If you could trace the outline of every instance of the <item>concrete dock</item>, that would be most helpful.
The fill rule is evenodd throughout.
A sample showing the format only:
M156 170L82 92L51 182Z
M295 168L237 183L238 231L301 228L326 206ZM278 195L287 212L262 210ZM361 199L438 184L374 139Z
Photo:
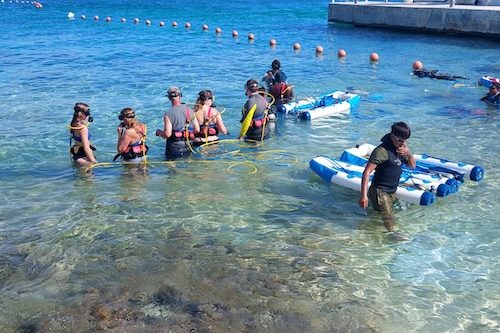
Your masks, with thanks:
M333 22L346 23L361 26L376 27L444 33L452 33L472 35L477 35L494 38L500 40L500 6L451 5L448 3L424 3L366 2L362 2L333 2L329 4L328 21Z

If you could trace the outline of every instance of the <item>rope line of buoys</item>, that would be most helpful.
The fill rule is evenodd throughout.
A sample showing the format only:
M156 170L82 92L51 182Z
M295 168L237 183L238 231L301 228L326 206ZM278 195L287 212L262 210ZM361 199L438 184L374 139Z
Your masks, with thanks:
M316 45L314 49L317 57L325 55L325 48L321 45ZM294 42L292 45L292 49L297 53L302 50L302 45L298 42ZM274 48L276 47L278 43L276 38L273 37L268 40L269 47ZM250 32L247 35L248 42L252 43L258 38L254 33ZM337 54L339 59L344 59L348 53L343 49L339 49ZM376 53L370 53L370 60L372 63L379 60L379 55ZM230 32L233 39L237 39L240 35L237 29L235 29ZM218 26L214 29L216 36L221 36L223 31L221 27ZM200 27L203 32L209 31L209 24L203 23ZM191 22L185 22L184 26L186 30L191 30L192 26ZM76 14L72 12L68 12L67 19L73 20ZM177 28L180 24L174 20L170 22L172 28ZM153 21L149 19L144 20L146 26L153 26ZM166 24L164 20L159 20L158 25L165 28ZM140 24L141 20L138 18L134 18L132 22L135 24ZM108 15L105 20L108 24L112 22L112 18ZM128 22L126 18L122 17L119 22L123 23ZM81 13L80 17L82 20L86 20L87 16ZM99 15L94 15L94 21L99 21Z
M0 3L11 4L19 4L34 5L36 9L37 8L41 8L43 7L42 3L41 3L37 1L18 0L17 0L0 0Z

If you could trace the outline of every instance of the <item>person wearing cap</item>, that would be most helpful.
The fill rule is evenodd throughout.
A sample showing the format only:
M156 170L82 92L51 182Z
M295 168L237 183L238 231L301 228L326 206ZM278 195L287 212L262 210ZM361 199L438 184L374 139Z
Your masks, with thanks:
M138 163L144 161L146 158L148 148L146 144L145 145L147 129L146 125L138 121L136 118L135 112L133 108L128 107L123 109L122 109L118 117L121 122L117 129L118 136L117 147L117 154L113 160L116 160L119 156L125 161L131 163Z
M90 114L90 108L88 104L79 102L73 107L74 113L69 127L70 131L70 146L71 144L70 152L75 165L80 166L85 166L91 163L97 163L96 159L93 152L96 150L90 141L92 137L88 129L88 126L93 120Z
M368 197L369 197L374 209L382 213L384 225L389 232L393 231L394 227L393 204L396 198L395 193L399 184L399 180L402 172L402 165L404 164L411 169L415 168L416 162L405 141L410 138L411 132L409 126L403 122L396 122L391 127L391 132L387 134L381 139L382 143L372 152L362 175L361 190L359 204L364 210L368 205ZM371 185L368 190L369 177L374 170L375 172Z
M500 84L496 83L493 83L490 87L488 93L479 100L481 100L486 102L491 105L498 106L500 105Z
M167 160L171 160L182 157L189 156L192 151L191 143L196 135L200 130L199 124L194 114L194 111L181 101L182 93L178 87L172 86L167 91L167 95L173 107L165 113L163 118L164 122L164 128L156 130L156 135L167 139L166 145L165 156Z
M218 134L221 133L225 135L229 134L225 126L220 112L219 112L214 104L215 97L211 90L203 90L198 93L198 98L194 107L194 111L199 124L200 124L200 132L195 134L194 142L196 146L207 142L211 142L219 140Z
M242 117L239 123L243 123L248 113L255 107L254 113L252 119L250 126L246 134L245 139L259 141L269 138L270 129L269 131L267 112L268 114L268 103L266 99L259 94L259 88L258 83L255 79L251 79L246 82L245 87L246 95L248 99L242 110Z

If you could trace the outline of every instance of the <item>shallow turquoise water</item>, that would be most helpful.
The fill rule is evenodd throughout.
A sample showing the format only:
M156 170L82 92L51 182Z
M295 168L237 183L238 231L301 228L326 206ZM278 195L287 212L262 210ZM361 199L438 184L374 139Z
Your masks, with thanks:
M485 39L404 33L327 24L327 3L322 1L261 1L251 4L241 1L148 1L48 1L40 11L27 4L0 3L1 52L0 79L0 121L2 125L0 157L0 322L6 333L32 329L60 332L96 331L96 326L118 332L173 331L238 332L402 332L486 332L499 331L499 237L496 213L499 208L498 136L499 110L489 109L478 100L486 91L475 83L481 75L500 76L499 43ZM261 147L247 147L228 140L211 154L175 164L161 163L165 141L149 136L151 166L144 172L117 165L96 168L86 177L72 168L68 154L67 126L76 100L90 103L95 120L91 126L99 162L109 162L114 157L116 116L124 106L133 106L152 132L162 124L162 113L169 107L164 92L172 84L182 87L185 101L192 102L200 89L213 89L219 105L225 107L224 119L233 137L238 133L240 110L245 101L243 85L248 78L261 78L274 58L279 58L298 96L313 96L335 89L364 91L359 109L350 115L306 123L280 117L276 134ZM487 170L484 182L464 184L456 195L442 199L429 208L400 205L397 226L414 239L400 244L386 237L378 217L359 210L355 193L327 184L308 169L309 159L321 154L338 157L343 149L362 142L376 143L394 121L408 121L413 133L409 143L413 151L481 165ZM458 83L414 78L409 74L412 61L420 58L427 67L471 78ZM381 60L373 65L367 60L371 52L379 53ZM335 56L340 47L349 54L342 62ZM322 58L314 55L316 44L326 48ZM268 39L277 38L278 46L271 50ZM302 43L301 52L291 50L294 42ZM69 22L65 15L72 10L77 18ZM224 29L221 37L214 34L216 25ZM256 34L254 43L246 39L248 32ZM232 39L231 30L239 30L240 38ZM187 20L193 25L189 31L182 26ZM169 23L175 19L180 25L175 30ZM208 33L201 30L204 22L210 26ZM142 24L130 23L137 16ZM153 20L150 28L143 22Z

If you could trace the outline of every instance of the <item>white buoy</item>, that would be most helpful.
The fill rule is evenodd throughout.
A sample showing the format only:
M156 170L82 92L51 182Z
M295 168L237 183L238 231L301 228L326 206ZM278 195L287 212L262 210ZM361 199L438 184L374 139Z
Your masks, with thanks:
M75 14L72 12L68 12L67 17L69 19L74 19L75 18Z

